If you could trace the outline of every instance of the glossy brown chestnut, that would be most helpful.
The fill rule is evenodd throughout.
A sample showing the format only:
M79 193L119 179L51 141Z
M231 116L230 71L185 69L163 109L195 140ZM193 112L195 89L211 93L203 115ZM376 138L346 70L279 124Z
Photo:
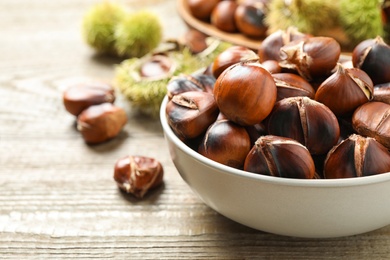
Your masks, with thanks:
M127 193L133 194L136 198L143 198L146 193L150 190L155 188L162 184L163 180L164 171L162 166L160 162L153 158L142 156L126 156L121 158L115 163L114 170L114 179L120 189Z
M208 21L210 18L211 14L213 10L220 0L188 0L187 2L189 10L194 17L201 20Z
M272 74L276 73L280 73L282 72L282 68L280 66L278 61L272 60L267 60L262 62L261 61L261 65Z
M144 80L146 79L151 80L155 80L166 77L169 73L173 70L174 64L173 60L169 57L165 55L160 54L156 54L143 60L141 65L140 66L140 75Z
M208 47L207 40L207 35L199 31L194 29L190 29L185 33L184 38L184 43L193 54L197 54L203 51Z
M319 87L315 95L315 100L316 100L324 104L330 108L336 116L350 116L357 107L373 99L373 84L369 76L364 71L355 68L349 69L345 68L338 62L336 71L323 82Z
M213 90L215 82L215 78L210 75L186 75L182 74L184 75L176 76L171 78L167 85L167 95L170 100L173 96L182 93L192 91L206 92L213 93Z
M237 31L237 27L234 18L234 14L238 5L235 1L220 1L215 7L212 12L211 15L211 24L213 25L220 30L226 32L235 32Z
M108 84L101 82L87 82L79 84L69 87L63 94L63 102L66 110L73 115L77 116L84 110L90 106L108 102L112 104L115 100L115 96L114 89Z
M241 46L232 46L223 51L218 55L216 57L213 62L212 67L212 72L215 78L219 78L217 77L226 69L230 66L240 62L251 60L257 60L258 58L257 54L248 48Z
M126 123L127 121L127 116L125 111L121 108L114 105L110 103L102 103L104 104L95 105L91 106L86 109L78 116L77 121L77 128L82 135L86 143L93 144L101 143L110 139L118 135Z
M241 125L253 125L259 123L268 116L271 111L276 100L277 90L274 80L270 73L266 70L258 63L249 62L247 63L239 63L231 66L227 69L218 77L214 87L214 96L220 110L227 118Z
M234 14L234 18L237 28L242 34L252 38L260 38L265 36L267 31L268 27L265 22L266 10L261 6L257 6L254 4L242 4L238 6Z
M298 142L292 139L278 136L267 135L259 138L248 154L245 160L244 169L246 171L270 176L290 178L313 179L315 175L315 167L314 162L307 148Z
M321 77L329 75L336 65L339 59L341 50L340 44L334 39L330 37L310 37L305 39L292 41L280 48L280 66L287 69L295 70L304 78L309 81L317 77Z
M382 102L368 102L357 108L354 113L352 117L352 125L357 133L363 136L367 136L375 138L376 140L389 149L390 149L390 105Z
M339 125L336 117L329 108L318 102L307 97L292 97L283 99L275 104L273 111L267 119L267 129L269 134L291 138L299 142L307 147L311 154L319 155L327 153L338 141L340 133Z
M199 147L198 152L202 155L210 159L233 168L242 169L246 157L251 147L251 143L250 138L245 128L230 121L222 119L223 120L218 120L209 127Z
M182 140L192 139L204 133L207 129L216 119L219 113L217 105L212 94L205 92L190 91L175 95L167 104L166 111L167 121L175 134Z
M360 136L360 135L353 134L347 139L346 139L333 148L328 154L324 164L324 178L349 178L366 176L384 173L390 171L390 152L382 145L373 138Z
M311 84L299 75L291 73L274 73L272 75L275 81L277 89L277 101L281 100L281 99L289 97L304 96L314 99L315 91Z
M382 102L389 104L390 104L390 82L388 83L382 84L374 86L373 101L377 101Z
M268 60L274 60L279 61L281 60L280 53L280 48L288 43L292 41L298 40L310 37L309 35L300 32L294 27L290 27L285 30L279 30L268 35L261 43L258 50L258 54L261 62Z
M370 77L375 85L390 82L390 46L386 44L380 36L379 36L374 39L368 39L358 44L354 49L352 55L352 61L355 68L361 69L367 73Z

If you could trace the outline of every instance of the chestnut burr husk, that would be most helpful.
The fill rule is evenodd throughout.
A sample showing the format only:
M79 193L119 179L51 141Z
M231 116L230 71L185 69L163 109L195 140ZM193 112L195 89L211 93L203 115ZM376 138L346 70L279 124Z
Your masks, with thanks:
M244 169L246 171L266 175L280 177L290 178L313 179L315 175L315 167L314 162L307 148L298 142L292 139L278 136L268 135L259 138L248 154L245 160Z
M216 162L238 169L242 169L246 157L251 147L251 142L249 134L245 128L230 121L231 120L222 119L216 121L208 128L202 141L199 146L198 152L202 155Z
M335 72L324 81L319 87L315 95L315 99L329 107L333 111L336 116L350 116L357 107L371 100L372 101L374 88L373 83L368 75L362 70L355 68L350 69L344 68L341 64L337 64L337 68Z
M276 103L272 112L267 119L267 129L269 134L291 138L299 142L307 147L311 154L319 155L327 153L338 141L340 133L339 125L336 117L329 108L318 102L307 97L293 97L289 98L286 98Z
M361 69L369 75L375 85L390 82L390 46L385 43L383 39L379 35L374 39L368 39L358 44L354 49L352 55L353 67Z
M207 129L216 119L219 113L217 105L212 94L205 92L190 91L175 95L167 104L166 111L167 121L175 134L182 140L195 138L204 133Z
M120 189L127 193L133 194L136 198L143 198L148 191L157 187L162 184L163 180L164 171L162 166L160 162L153 158L142 156L126 156L116 161L114 168L114 179Z
M63 94L63 102L66 110L73 115L77 116L84 110L90 106L108 102L112 104L115 100L115 96L114 89L108 84L100 82L85 82L87 83L82 83L69 87Z
M365 137L355 134L353 134L333 148L328 154L324 164L324 178L330 179L333 178L349 178L367 176L389 172L390 170L390 152L381 144L371 137Z
M86 109L78 116L77 121L77 128L80 132L85 141L90 144L94 144L101 143L110 139L118 135L127 121L127 116L125 111L121 108L114 105L110 103L102 103L104 104L95 105L91 106Z
M217 79L214 88L214 96L220 110L226 117L234 122L244 126L257 124L267 117L271 111L276 100L277 90L274 80L270 73L262 67L259 63L253 62L248 62L246 63L239 63L231 66L222 73Z
M390 105L382 102L369 102L361 106L356 109L352 117L352 125L357 133L363 136L368 136L374 138L388 149L390 149Z
M340 44L334 39L330 37L310 37L305 39L292 41L280 48L280 66L284 68L294 70L307 80L309 81L317 77L322 77L330 74L333 68L335 67L340 56L341 50Z
M214 8L211 14L211 24L213 25L220 30L225 32L229 32L232 33L237 31L237 27L234 18L234 14L238 5L235 1L220 1Z
M225 69L226 69L230 66L235 64L241 62L249 60L257 60L258 58L257 54L253 51L243 46L231 46L217 55L213 62L212 67L212 73L216 79Z
M280 53L280 48L292 41L298 40L310 37L309 35L300 32L294 27L290 27L285 30L279 30L268 35L261 43L258 50L258 55L261 62L268 60L274 60L279 61L281 60Z
M235 23L239 31L243 34L249 37L253 38L257 38L264 37L266 34L268 27L265 22L266 10L263 8L254 4L240 4L236 9L234 16Z
M299 75L291 73L274 73L272 75L275 81L277 89L277 101L288 97L305 96L314 99L315 91L311 84Z

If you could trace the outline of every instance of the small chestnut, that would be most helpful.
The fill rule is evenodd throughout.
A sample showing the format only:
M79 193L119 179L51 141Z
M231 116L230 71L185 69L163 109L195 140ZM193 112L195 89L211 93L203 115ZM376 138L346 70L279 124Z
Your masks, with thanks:
M327 153L338 141L340 133L339 125L336 117L331 110L321 103L318 102L307 97L291 97L280 100L276 103L272 112L267 119L267 129L269 134L291 138L299 142L307 147L311 154L319 155Z
M237 31L237 27L234 18L234 14L238 5L235 1L220 1L214 8L211 14L211 24L215 26L218 29L225 32L235 32Z
M315 91L311 84L299 75L291 73L274 73L272 75L275 81L277 89L277 101L278 101L284 98L298 96L306 96L314 99Z
M90 106L108 102L112 104L115 100L115 96L114 89L108 84L101 82L86 82L69 87L63 94L63 102L66 110L73 115L77 116L84 110Z
M373 83L368 75L362 70L354 68L351 69L345 68L339 63L337 65L336 71L323 82L319 87L315 95L315 100L316 100L324 104L330 108L336 116L350 116L357 107L373 99Z
M313 179L315 175L315 164L307 148L295 140L283 137L270 135L266 135L259 138L248 154L245 160L244 169L246 171L270 176L290 178Z
M341 49L340 44L334 39L330 37L309 37L309 38L293 41L280 48L280 66L287 69L291 69L296 71L304 78L309 81L317 77L328 76L334 68L339 60Z
M382 102L368 102L357 108L354 113L352 117L352 125L356 132L361 135L366 136L372 137L374 138L388 149L390 149L390 105Z
M171 100L167 103L166 110L166 115L168 123L174 132L181 140L185 140L195 138L204 133L207 129L216 119L219 113L217 105L212 94L206 92L190 91L173 96Z
M153 158L142 156L126 156L121 158L115 163L114 170L114 179L120 189L127 193L133 194L136 198L142 198L148 191L157 187L162 184L163 180L164 171L162 166L160 162Z
M324 178L330 179L333 178L346 178L359 177L385 173L390 171L390 152L381 144L371 137L365 137L355 134L353 134L330 150L325 160L324 167Z
M214 88L214 96L217 104L221 112L229 119L243 126L252 125L259 123L269 115L275 103L277 94L277 89L272 75L258 63L254 62L247 62L245 63L238 63L231 66L222 72L222 73L217 79Z
M207 130L199 146L198 152L202 155L210 159L233 168L242 169L246 157L251 147L251 142L249 134L245 128L230 121L231 120L222 119L214 122Z
M221 0L187 0L188 8L192 15L196 18L204 21L208 21L210 18L212 12L215 7Z
M145 79L149 80L157 80L165 77L171 73L174 69L175 68L173 60L169 57L165 55L160 54L156 54L149 57L145 57L141 65L140 66L140 75L144 81Z
M268 27L265 22L266 11L263 6L257 6L254 4L239 4L236 9L234 16L235 23L237 28L242 34L252 38L256 38L265 37Z
M190 29L185 33L184 38L184 43L193 54L197 54L202 52L203 51L208 47L207 40L207 35L199 31L194 29Z
M353 66L362 70L366 72L370 77L375 85L390 82L390 46L385 43L383 39L379 35L374 39L368 39L363 41L357 45L354 49L352 53L352 58Z
M81 133L85 141L90 144L95 144L103 142L108 140L118 135L121 130L127 121L127 116L125 111L121 108L114 105L110 103L102 103L104 104L95 105L91 106L86 109L78 116L77 121L77 128Z

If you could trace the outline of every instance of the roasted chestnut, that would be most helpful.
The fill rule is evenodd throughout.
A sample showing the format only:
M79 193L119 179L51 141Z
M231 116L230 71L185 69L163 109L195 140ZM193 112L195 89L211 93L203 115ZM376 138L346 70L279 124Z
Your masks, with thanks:
M361 69L367 73L370 77L375 85L390 82L390 46L385 43L383 39L379 35L374 39L368 39L358 44L354 49L352 55L352 59L354 67Z
M219 163L238 169L242 169L246 157L251 147L251 143L249 135L245 128L230 121L225 119L218 120L208 128L202 141L199 147L198 152L204 156Z
M238 5L235 1L220 1L214 8L211 14L211 24L213 25L220 30L226 32L235 32L237 31L237 27L234 18L234 14Z
M390 171L390 152L381 144L371 137L364 137L359 135L353 134L329 151L324 164L324 178L330 179L333 178L346 178L359 177L385 173Z
M239 4L235 11L234 16L235 23L237 28L242 34L252 38L256 38L265 37L268 27L265 22L266 10L261 6L257 6L254 4Z
M266 135L259 138L246 157L244 165L244 170L250 172L277 177L294 178L309 179L313 179L315 175L315 167L314 162L307 148L295 140L283 137L270 135Z
M352 125L356 132L361 135L375 138L376 140L389 149L390 149L390 105L382 102L368 102L357 108L354 113L352 117Z
M269 134L291 138L299 142L307 147L311 154L319 155L327 153L338 141L340 133L339 125L336 117L329 108L318 102L307 97L293 97L283 99L277 102L276 103L272 112L267 119L267 129Z
M223 71L221 75L217 78L214 88L214 96L217 104L220 110L226 117L234 122L244 126L253 125L259 123L268 116L272 109L276 100L277 91L275 83L271 74L258 63L254 62L249 62L245 63L239 63L231 66L227 69Z
M81 112L77 119L77 128L80 132L86 143L93 144L101 143L110 139L118 135L123 127L127 121L127 116L125 111L121 108L114 105L110 103L104 103L100 104L91 106Z
M309 37L309 38L293 41L280 48L280 66L287 69L295 70L304 78L309 81L317 77L323 77L329 75L336 65L339 59L341 50L340 44L334 39L330 37Z
M206 92L190 91L173 96L171 100L167 103L166 110L167 121L175 134L182 140L191 139L197 137L206 131L209 126L215 121L219 113L217 105L212 94Z
M216 78L227 68L232 65L237 64L235 63L251 60L257 60L258 58L257 54L253 51L246 47L240 46L231 46L217 55L213 62L212 67L212 72L215 78Z
M351 69L345 68L338 62L336 71L323 82L319 87L315 95L315 100L316 100L324 104L330 108L336 116L350 116L357 107L369 101L373 98L373 83L368 75L362 70L354 68Z
M299 75L291 73L274 73L272 75L275 81L277 89L277 101L281 100L281 99L289 97L302 96L306 96L314 99L315 91L311 84Z

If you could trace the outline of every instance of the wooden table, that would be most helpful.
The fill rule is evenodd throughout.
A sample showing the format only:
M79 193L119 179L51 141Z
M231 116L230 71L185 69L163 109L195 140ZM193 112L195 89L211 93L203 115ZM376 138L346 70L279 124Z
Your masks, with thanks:
M127 110L129 121L118 138L97 146L87 146L74 126L75 118L65 111L62 102L62 92L69 84L89 78L111 81L118 60L96 56L93 51L83 42L80 31L81 18L88 8L99 1L59 0L1 0L0 8L0 258L23 259L101 258L106 259L256 259L388 259L390 255L390 226L370 233L351 237L328 239L308 239L284 237L254 230L236 223L218 214L203 204L192 192L179 175L170 159L159 121L144 117L132 112L125 100L119 98L117 102ZM161 161L165 170L164 185L140 200L122 193L118 190L112 177L114 162L129 153L154 157ZM166 37L179 37L187 28L176 13L175 0L129 0L121 2L136 9L148 8L159 13L163 22Z

